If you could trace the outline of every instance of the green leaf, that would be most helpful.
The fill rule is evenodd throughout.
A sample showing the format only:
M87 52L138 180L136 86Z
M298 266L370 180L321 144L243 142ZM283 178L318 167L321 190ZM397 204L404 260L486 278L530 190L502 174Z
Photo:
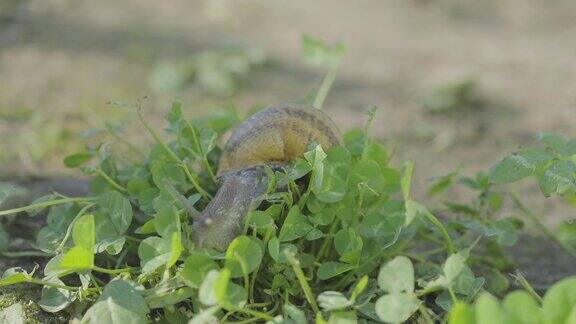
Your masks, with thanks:
M535 174L538 170L549 162L553 158L547 152L539 150L524 150L506 157L490 169L490 180L496 184L500 184L514 182Z
M495 240L498 244L508 246L512 246L517 242L518 238L516 227L513 222L509 219L500 219L488 225L485 231L485 235Z
M350 228L346 229L343 229L337 232L334 238L334 245L337 252L340 256L340 261L348 263L356 263L359 259L362 251L363 243L362 238L359 236L354 228Z
M377 315L383 322L390 323L402 323L409 319L416 311L422 302L411 293L392 293L394 294L384 295L378 299L375 306Z
M475 304L476 324L504 324L506 323L504 315L501 307L497 299L488 293L484 293L480 295Z
M345 180L337 171L335 167L331 164L325 162L323 169L322 181L316 181L314 186L313 191L317 199L323 202L334 203L342 200L346 193L347 189L347 185Z
M141 242L138 249L138 256L139 256L143 274L148 274L153 273L157 269L167 264L170 260L172 256L172 250L171 241L158 237L148 237Z
M350 264L337 262L327 262L320 265L317 271L317 276L322 280L329 279L351 270L355 268L355 266Z
M81 323L96 323L123 324L132 323L136 324L148 322L147 317L149 309L144 299L135 289L133 285L123 280L113 280L105 286L104 290L94 305L89 308L82 319Z
M451 255L446 261L443 267L444 276L448 282L452 282L460 273L466 266L466 258L460 252Z
M116 191L109 191L100 196L99 203L100 208L94 213L95 224L96 228L96 247L95 252L100 253L106 251L110 254L115 255L121 252L125 241L124 235L127 231L132 222L133 214L132 207L128 199L124 198L121 194Z
M404 292L409 293L414 292L414 269L411 261L406 257L402 256L398 256L381 267L378 276L378 285L385 291L391 294Z
M237 285L230 281L231 272L226 268L219 272L220 273L215 283L214 287L217 301L220 306L228 310L236 309L241 307L245 304L247 297L247 293L245 289L241 286Z
M37 235L36 244L38 245L39 249L47 253L54 253L61 243L71 223L75 218L79 211L78 207L73 204L65 204L50 208L47 218L47 225L41 228Z
M133 214L132 207L129 200L125 198L119 193L116 191L110 191L100 196L99 201L100 211L107 215L109 220L117 233L120 235L125 233L128 229L132 222Z
M307 322L305 314L301 309L287 302L286 304L285 302L283 309L284 309L284 313L297 324L307 324Z
M448 324L476 324L476 319L475 313L473 307L461 302L457 302L452 308L450 312L449 317Z
M328 324L354 324L358 323L358 320L356 315L356 311L336 311L331 313L328 322Z
M529 324L537 324L543 322L543 315L539 304L527 291L515 291L508 294L503 301L503 307L507 315L507 321L515 321L516 323Z
M0 182L0 205L6 200L10 197L24 195L26 192L26 190L14 184L9 183L5 182Z
M220 322L216 316L214 315L219 309L219 307L215 306L202 310L200 313L194 315L194 317L187 323L190 324L219 324Z
M79 153L68 156L64 159L64 163L66 167L71 168L75 168L80 166L84 164L93 158L94 154L86 152L87 153Z
M59 267L63 269L73 270L75 271L92 268L94 264L95 229L94 216L92 215L84 215L75 220L72 232L72 236L75 246L64 254L60 262Z
M166 239L170 238L174 232L180 232L181 228L180 219L178 214L171 201L160 200L160 196L155 204L156 206L157 213L154 217L154 223L156 231L161 236Z
M305 236L312 228L312 227L307 220L301 213L297 205L291 206L291 208L280 230L279 238L281 242L285 242L292 241L301 237Z
M242 276L247 275L256 270L262 261L263 253L262 247L258 239L252 237L240 236L233 240L230 244L226 252L226 260L225 264L226 268L230 270L232 278L242 277Z
M562 154L566 151L567 147L567 143L566 139L558 135L549 133L541 133L538 135L538 139L547 147L553 150L557 153Z
M572 189L576 188L576 181L575 177L576 167L571 161L559 160L552 163L539 178L539 182L540 188L544 195L548 196L554 193L563 194Z
M455 292L467 296L472 297L476 295L484 285L486 281L485 279L480 277L477 279L471 269L466 265L463 268L453 281L452 286Z
M576 277L568 277L554 284L546 293L542 304L543 308L544 318L546 324L565 323L570 323L566 321L576 306Z
M13 267L15 268L10 268L4 271L3 275L0 279L0 287L26 282L30 279L30 275L23 269L18 267Z
M324 311L328 311L341 310L347 307L352 305L352 302L345 297L342 293L334 291L326 291L318 295L317 299L320 306Z
M157 161L152 164L151 169L152 178L157 187L163 188L164 183L168 182L173 184L178 187L179 186L186 187L186 176L182 168L177 164L173 163L169 163L162 161Z
M377 238L395 236L402 228L405 222L405 215L404 211L398 211L386 214L382 212L373 211L369 213L363 218L361 223L358 227L359 234L366 238Z
M404 164L404 167L401 179L401 186L404 200L406 201L410 200L410 193L411 189L412 177L414 170L414 163L410 161Z
M339 61L346 52L346 47L344 43L339 42L332 46L329 46L318 39L307 35L302 35L302 50L304 58L311 63L316 64L333 64Z
M41 300L37 303L42 309L48 312L53 313L59 312L67 307L76 299L76 295L72 294L71 291L64 289L46 286L42 288ZM52 278L46 281L55 284L64 286L63 282L57 278Z
M217 270L210 270L205 277L204 280L200 286L198 294L199 300L203 305L207 306L211 306L216 305L218 301L216 294L216 284L221 273Z
M155 309L169 307L189 299L194 295L195 291L193 288L185 287L174 290L169 291L166 293L157 294L150 297L146 299L148 305L151 309Z
M353 165L351 172L351 177L350 184L351 188L356 188L368 197L383 193L386 185L386 180L381 167L376 161L370 160L361 160Z
M410 199L405 201L405 207L406 211L405 218L405 226L406 226L410 225L415 218L421 215L423 215L427 213L430 213L427 208L423 205L413 200Z
M435 196L445 191L451 187L453 185L455 178L458 174L459 173L453 172L451 173L446 175L435 179L435 183L432 185L428 191L428 195L431 197Z
M23 307L20 303L16 303L0 311L0 322L7 324L24 324L25 322L24 311Z
M256 210L250 212L247 216L245 222L246 227L252 227L258 230L264 230L262 231L264 234L266 229L275 227L274 221L270 215L265 211L260 211Z
M358 282L355 286L351 294L350 300L354 303L358 297L358 296L362 294L368 285L369 281L369 277L365 274Z
M218 265L210 257L205 254L199 252L193 251L189 251L190 256L185 260L183 270L182 268L181 276L185 283L189 286L193 288L199 288L205 278L207 274L210 270L218 270Z
M487 283L486 290L491 293L495 295L501 295L509 290L510 284L508 277L501 272L496 268L491 268L488 273L483 275L487 278L486 279Z
M168 261L166 265L167 268L174 266L180 257L183 251L183 246L181 240L181 233L179 232L174 232L171 239L170 259Z

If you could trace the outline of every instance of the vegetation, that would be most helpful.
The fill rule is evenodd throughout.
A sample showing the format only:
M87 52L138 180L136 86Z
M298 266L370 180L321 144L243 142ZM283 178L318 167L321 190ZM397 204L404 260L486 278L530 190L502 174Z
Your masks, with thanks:
M497 185L535 176L545 195L557 194L572 200L576 192L576 143L548 133L540 137L546 148L520 151L501 160L488 174L459 178L455 173L438 179L428 192L434 197L457 183L477 193L471 203L447 202L443 209L429 208L413 198L411 187L415 163L407 162L401 168L391 164L391 156L385 147L369 136L376 109L369 109L365 128L344 134L345 145L325 151L318 145L283 171L268 171L270 185L263 204L245 219L242 232L224 252L198 248L193 242L193 209L203 210L217 190L216 174L220 137L239 122L234 113L202 119L187 119L179 102L173 104L167 118L167 138L147 123L140 104L130 105L155 143L146 153L130 145L130 154L117 154L111 146L103 143L67 157L64 164L92 176L92 196L71 198L55 192L24 207L0 211L0 217L25 213L34 216L47 209L47 225L39 231L34 244L38 251L19 252L44 255L50 259L42 269L9 268L1 275L0 286L23 284L40 285L42 290L38 305L48 313L65 312L85 323L139 323L151 321L202 323L237 322L304 323L406 322L431 323L574 323L576 319L576 278L568 278L552 286L542 298L518 272L515 279L522 289L513 291L506 273L514 269L503 249L516 243L521 223L518 219L500 217L506 198L523 207L518 197L504 193ZM328 46L307 37L304 43L306 57L327 65L330 71L311 102L320 109L334 78L344 46ZM532 219L572 255L576 236L573 223L563 226L558 236L531 215ZM23 316L23 306L17 303L0 311L0 320L18 322ZM0 202L21 191L16 185L0 185ZM0 250L8 257L9 233L0 228Z

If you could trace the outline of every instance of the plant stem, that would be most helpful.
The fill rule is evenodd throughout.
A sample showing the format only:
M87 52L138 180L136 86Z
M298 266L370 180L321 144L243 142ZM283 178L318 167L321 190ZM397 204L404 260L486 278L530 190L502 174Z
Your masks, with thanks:
M127 189L122 186L115 181L102 170L99 168L96 169L96 173L97 173L103 178L114 188L122 192L127 192Z
M339 223L339 220L334 220L326 237L323 241L319 251L316 258L317 261L320 262L324 256L330 245L332 237L333 237L336 231L336 229Z
M129 268L113 269L107 269L99 267L95 265L93 265L91 269L98 272L110 274L117 274L125 272L130 272L134 271L134 268L128 267Z
M288 250L285 250L284 253L287 259L291 265L297 277L303 291L308 302L311 306L315 313L321 312L317 304L313 293L311 289L299 264L299 260L296 259L293 253L288 252Z
M333 63L332 63L329 70L325 76L319 89L316 95L313 105L314 108L321 109L328 94L336 77L340 64L340 60L337 60Z
M371 143L371 139L369 135L375 116L377 108L376 106L370 108L368 112L368 120L365 127L364 132L365 139L364 140L363 150L361 158L363 160L365 160L368 152L368 148L370 143Z
M217 184L217 180L215 175L208 161L207 156L207 152L204 152L201 146L196 133L196 129L191 125L187 119L183 118L184 121L186 125L190 130L192 132L194 143L196 146L202 157L203 162L214 184Z
M266 313L257 311L247 308L240 308L236 310L239 312L240 312L268 321L270 321L274 319L272 316Z
M453 304L455 304L459 301L458 300L454 291L451 285L451 283L449 287L448 286L448 291L451 298Z
M7 257L11 258L26 257L50 257L53 255L40 251L2 251L4 252L0 252L1 255Z
M428 211L427 210L424 214L428 220L438 228L443 236L446 243L447 248L447 252L449 256L453 254L455 250L452 240L448 232L441 222L432 213Z
M72 291L77 291L83 288L79 287L74 287L63 285L56 284L48 282L43 281L38 279L31 278L26 281L26 282L34 284L37 284L45 286L50 287ZM101 291L97 288L88 288L85 290L92 292L98 292Z
M25 212L37 209L41 209L52 206L57 205L76 202L91 202L97 199L97 197L69 197L71 198L54 199L56 200L45 201L30 205L22 207L12 209L8 210L0 211L0 216L4 216L9 215L16 214L21 212Z
M61 252L63 249L66 242L71 234L73 225L77 219L83 215L88 209L94 206L94 203L91 203L81 209L71 222L68 227L64 237L59 245L56 250L56 252Z
M576 249L562 241L539 219L537 215L532 212L520 199L515 193L511 193L511 196L515 204L542 232L546 236L558 245L567 252L571 256L576 258Z
M212 196L201 187L196 180L192 175L190 171L186 165L167 145L160 137L156 131L146 122L143 116L140 108L138 108L137 113L141 122L154 139L164 150L171 158L174 162L178 164L184 171L187 177L191 182L195 188L204 198L208 199L212 199Z
M516 271L516 275L513 275L514 277L523 288L533 297L542 305L543 299L534 289L520 271Z
M428 314L428 310L423 304L419 306L419 311L422 316L422 318L426 324L434 324L434 320L430 317L430 314Z

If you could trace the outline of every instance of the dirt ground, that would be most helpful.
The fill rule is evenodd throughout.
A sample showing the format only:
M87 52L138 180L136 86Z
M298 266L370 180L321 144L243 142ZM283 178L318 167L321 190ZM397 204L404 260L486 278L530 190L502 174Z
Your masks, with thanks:
M125 125L127 137L140 144L146 143L131 111L105 104L110 101L132 102L144 96L147 115L161 127L162 118L174 98L181 98L188 116L193 117L233 106L243 111L277 103L298 101L319 85L326 69L307 65L301 57L301 36L306 33L330 42L345 41L348 50L324 108L344 130L362 126L366 119L364 110L373 105L380 106L372 132L395 151L395 164L411 158L417 165L416 181L421 189L430 177L442 175L457 169L467 176L486 170L504 155L521 146L534 144L537 133L547 131L575 137L576 107L576 2L569 0L361 0L357 1L169 0L79 1L56 0L34 1L0 0L0 178L17 175L79 176L61 166L62 157L83 147L77 135L86 128L101 127L108 119ZM265 53L267 63L252 69L238 79L239 90L233 95L213 95L194 85L167 92L153 90L150 80L161 64L186 62L207 52L223 51L230 48L248 51L259 49ZM560 219L573 218L573 210L564 207L556 200L542 198L534 182L518 188L530 198L529 203L553 225ZM444 90L472 83L472 101L449 94ZM457 102L445 111L431 113L427 103L445 99Z

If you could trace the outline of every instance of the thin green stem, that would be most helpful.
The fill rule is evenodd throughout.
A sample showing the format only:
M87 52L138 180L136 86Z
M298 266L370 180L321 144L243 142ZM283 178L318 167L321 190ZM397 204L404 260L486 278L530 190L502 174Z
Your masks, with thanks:
M425 307L424 304L421 304L419 308L419 311L425 324L433 324L435 323L428 312L428 308Z
M439 229L441 234L444 238L446 244L447 252L449 256L453 254L455 250L453 242L448 232L444 226L431 212L428 211L424 213L424 214L427 219Z
M196 189L204 198L208 199L212 199L213 197L208 192L204 190L193 176L190 171L188 167L184 164L185 163L181 161L180 166L184 171L187 177Z
M331 242L331 240L335 233L338 225L339 224L339 220L334 220L327 235L322 244L316 258L317 261L321 261L329 247Z
M362 160L365 160L368 152L369 144L370 144L372 139L369 135L374 121L377 107L372 107L368 112L368 120L365 127L364 132L364 137L365 135L364 142L362 156Z
M456 304L458 302L458 298L457 298L455 293L450 283L450 286L448 287L448 291L451 298L453 304Z
M131 267L118 269L108 269L99 267L95 265L94 264L91 269L97 272L105 273L110 274L117 274L127 272L131 272L135 271L135 269Z
M15 214L22 212L26 212L38 209L41 209L52 206L57 205L69 203L74 203L91 202L97 199L96 197L72 197L70 198L65 198L46 201L41 202L34 204L22 207L12 209L8 210L0 211L0 216L5 216Z
M91 203L82 208L77 214L69 225L66 232L64 237L59 245L56 250L56 252L60 252L63 251L65 243L66 243L68 239L71 234L73 225L77 219L83 215L88 209L94 206L94 203Z
M266 321L271 321L275 318L274 317L266 313L257 311L245 307L243 308L239 308L234 310L236 311L259 318Z
M115 181L102 170L100 168L96 168L96 173L106 180L112 187L122 192L127 192L127 189L122 186Z
M143 116L140 108L138 108L137 113L141 122L154 139L164 150L171 158L174 162L178 164L184 171L187 177L191 182L195 188L203 197L207 199L211 199L213 197L201 187L196 180L192 175L190 171L186 165L168 146L160 137L156 131L146 122Z
M215 175L208 161L207 156L207 152L204 152L201 146L196 133L196 129L191 125L187 119L183 118L184 121L186 125L190 130L192 132L194 143L196 146L202 157L203 162L214 184L216 184L217 180Z
M63 285L56 284L33 278L29 278L26 282L33 284L43 285L44 286L67 290L72 291L77 291L84 288L78 287L74 287ZM101 291L97 288L87 288L86 290L90 292L98 292Z
M285 250L284 253L287 259L291 265L295 273L303 291L308 302L311 306L315 313L321 312L316 302L314 295L308 282L300 266L299 261L295 257L293 253L291 253L287 250Z
M333 63L332 63L329 70L325 76L319 89L314 100L313 105L314 108L321 109L328 94L337 75L340 63L340 60L337 60Z
M543 299L535 290L532 286L523 275L520 271L516 271L516 275L513 275L514 277L523 288L534 298L542 305Z
M562 241L540 220L538 216L531 211L520 199L517 194L511 192L511 196L516 206L533 222L542 233L558 245L563 249L570 255L576 258L576 249L570 245Z
M40 251L2 251L4 252L0 252L0 255L10 258L27 257L50 257L54 255L50 254Z

